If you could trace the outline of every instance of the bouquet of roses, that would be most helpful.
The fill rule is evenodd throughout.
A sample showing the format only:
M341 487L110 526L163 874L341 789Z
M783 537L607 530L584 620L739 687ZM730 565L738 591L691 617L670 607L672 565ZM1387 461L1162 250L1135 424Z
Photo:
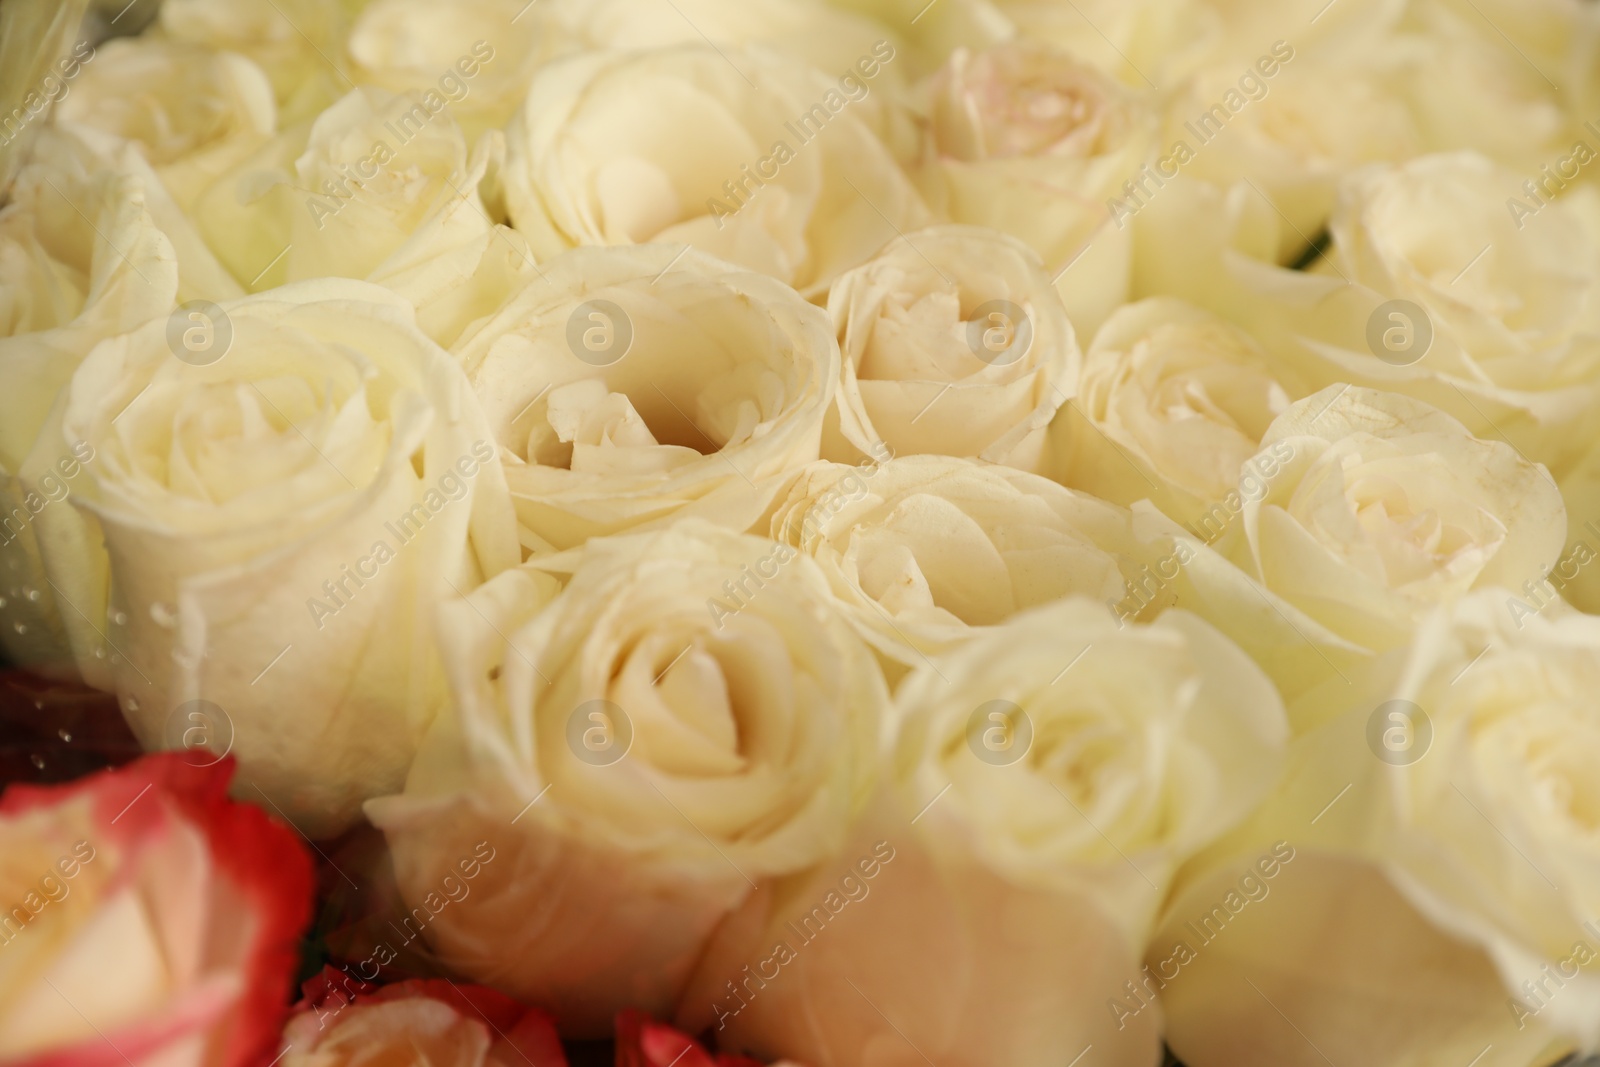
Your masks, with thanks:
M618 1065L873 1067L1282 1067L1544 1067L1600 1049L1600 589L1600 169L1600 5L1585 0L139 0L4 0L0 16L0 634L18 707L1 715L0 1064L554 1067L601 1039Z

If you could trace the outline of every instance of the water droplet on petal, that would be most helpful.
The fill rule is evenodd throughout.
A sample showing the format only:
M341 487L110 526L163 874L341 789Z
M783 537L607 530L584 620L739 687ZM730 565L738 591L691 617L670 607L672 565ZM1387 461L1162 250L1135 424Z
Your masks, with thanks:
M70 743L72 740L72 736L71 732L63 728L63 729L58 730L58 735L64 743L65 742Z
M27 633L28 627L23 622L15 622L13 625L15 632L20 635Z
M128 621L128 617L125 612L119 610L112 613L111 620L116 626L125 626Z
M42 770L45 766L45 760L40 754L32 754L30 760L36 768Z
M26 589L24 592L25 597L31 602L37 603L41 599L42 595L41 591L37 589Z
M138 711L140 706L137 699L131 696L124 699L124 703L125 709L130 712L134 712Z

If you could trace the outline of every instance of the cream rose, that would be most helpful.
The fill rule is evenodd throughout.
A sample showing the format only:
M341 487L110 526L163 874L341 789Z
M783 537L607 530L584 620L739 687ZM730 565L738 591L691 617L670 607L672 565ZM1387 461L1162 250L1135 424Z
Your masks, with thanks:
M902 236L867 263L840 277L828 292L828 308L842 351L842 377L825 444L826 457L844 462L870 455L880 440L895 454L935 453L978 458L1039 473L1049 466L1045 431L1058 408L1074 394L1081 356L1071 322L1038 257L1022 242L980 227L944 226Z
M503 155L502 135L491 130L470 151L454 116L456 99L433 88L401 96L370 86L346 94L309 124L289 128L217 181L196 207L196 222L233 272L255 292L289 282L331 275L366 279L389 287L413 305L422 330L441 344L452 344L471 323L496 308L537 266L522 235L493 221L493 211L483 198L487 174Z
M97 520L110 554L109 618L104 594L84 620L112 651L125 715L147 748L175 746L184 735L182 710L199 700L240 762L242 788L263 796L311 835L335 834L356 818L361 800L399 787L418 739L445 696L431 631L432 604L517 562L514 525L491 435L460 368L415 328L409 306L381 288L353 281L326 279L216 305L190 308L101 343L77 370L66 405L61 441L87 443L97 454L74 497Z
M1505 1065L1554 1062L1566 1052L1600 1049L1600 886L1592 768L1600 753L1600 719L1591 696L1600 680L1600 632L1594 619L1572 613L1515 621L1505 590L1485 590L1425 621L1404 653L1324 695L1305 716L1319 725L1292 750L1290 775L1250 822L1185 869L1150 951L1151 984L1167 1012L1169 1042L1182 1061L1202 1067L1241 1064L1444 1065L1472 1060ZM1276 840L1291 862L1251 870Z
M1487 586L1519 587L1543 577L1561 553L1567 525L1563 500L1548 472L1524 459L1505 443L1474 438L1457 420L1408 397L1343 385L1329 388L1294 404L1267 429L1260 452L1242 466L1237 489L1215 502L1179 535L1194 556L1175 582L1179 601L1212 621L1255 655L1288 695L1370 653L1402 647L1429 610Z
M667 1013L717 924L768 879L808 868L837 851L876 770L878 721L888 694L872 654L834 609L827 584L813 562L786 546L690 520L661 531L591 541L584 549L504 574L446 611L441 621L455 694L455 712L441 717L411 772L404 795L373 801L366 810L389 840L406 901L420 904L442 870L482 839L494 849L499 880L435 915L424 931L434 949L464 975L551 1008L569 1033L609 1032L611 1016L623 1005ZM739 613L718 621L709 604L736 583L754 594Z
M353 87L343 46L354 16L367 0L162 0L159 17L160 30L168 39L245 55L269 75L285 124L309 120Z
M778 281L734 268L691 249L656 246L575 250L540 268L540 273L456 346L507 462L507 474L531 548L570 548L586 540L692 512L742 531L760 519L790 474L818 457L824 416L836 386L839 356L824 315Z
M1163 175L1197 179L1226 189L1244 182L1252 195L1267 198L1283 220L1275 259L1285 263L1298 259L1327 224L1343 178L1366 164L1410 159L1423 149L1410 109L1397 97L1384 58L1392 67L1395 44L1377 35L1362 47L1299 52L1290 41L1278 39L1254 58L1225 58L1196 72L1166 107L1163 158L1156 163ZM1145 184L1139 196L1162 196L1159 187ZM1139 208L1140 200L1129 198L1117 215Z
M1236 487L1241 466L1258 452L1268 427L1301 392L1288 373L1246 333L1221 318L1174 298L1153 298L1120 308L1102 327L1086 354L1077 400L1059 415L1051 429L1058 478L1065 484L1125 506L1147 498L1177 522L1190 522Z
M840 273L864 261L897 233L927 224L929 213L894 159L857 111L897 53L885 39L844 72L819 72L765 50L689 45L642 52L594 51L553 64L540 72L510 129L505 191L511 217L542 259L576 245L654 243L688 245L789 283L811 296Z
M641 49L702 42L709 39L720 44L765 45L827 73L846 70L887 36L885 27L874 20L808 0L685 0L674 8L644 0L550 0L550 13L579 36L587 48Z
M815 558L856 629L879 651L904 667L916 667L1028 608L1077 593L1109 604L1121 601L1142 550L1134 541L1126 511L1022 471L941 456L912 456L854 466L822 463L806 470L773 514L770 534ZM741 597L724 601L725 610L737 610Z
M1412 395L1455 416L1479 436L1508 440L1530 458L1563 477L1593 440L1582 423L1600 395L1600 191L1571 187L1560 199L1530 198L1522 176L1470 152L1421 157L1399 166L1368 168L1345 181L1330 225L1331 247L1310 273L1274 270L1241 255L1200 256L1183 291L1240 323L1294 366L1310 387L1350 383Z
M276 104L266 73L244 56L194 45L141 37L106 42L84 69L56 112L58 120L90 126L136 143L178 203L191 206L215 179L264 144L276 130Z
M57 678L78 675L97 687L112 688L106 647L95 630L104 624L105 554L97 531L67 502L96 453L87 442L62 439L58 399L83 357L97 341L166 314L176 299L227 299L240 291L188 226L149 168L125 145L99 152L80 136L50 126L41 132L33 157L17 176L11 203L0 212L0 602L0 644L16 663Z
M1427 151L1476 150L1528 177L1537 178L1541 167L1568 153L1575 137L1586 137L1578 124L1595 116L1593 49L1600 18L1586 5L1562 0L1508 3L1503 0L1418 0L1409 5L1401 36L1408 53L1399 96L1413 111Z
M956 0L930 5L924 0L825 0L829 6L869 18L886 27L912 47L907 59L915 76L923 76L939 66L958 48L982 48L1011 39L1017 32L1015 25L993 0Z
M1024 38L1046 42L1085 60L1134 90L1177 85L1201 63L1214 54L1220 29L1220 14L1204 0L1075 0L1077 9L1048 0L1000 0L999 6Z
M1137 975L1145 941L1177 864L1247 816L1277 777L1288 732L1281 703L1267 678L1212 628L1183 612L1168 612L1151 625L1123 624L1100 604L1075 597L1018 616L909 676L896 692L892 768L881 802L834 863L779 885L761 907L727 925L722 943L707 956L686 1006L689 1026L715 1021L724 1041L813 1063L1061 1065L1093 1046L1095 1063L1146 1067L1159 1057L1157 1012L1146 1013L1119 1032L1103 1007L1104 992Z
M349 36L347 48L361 80L401 94L419 95L430 90L448 95L455 117L469 136L504 127L520 105L538 68L556 58L577 50L584 42L555 16L549 0L529 5L526 0L469 0L444 6L425 0L373 0L364 6Z
M1131 232L1111 225L1106 203L1138 171L1155 144L1155 116L1146 105L1095 68L1042 43L1014 41L983 51L958 50L928 84L929 150L918 179L936 209L956 222L992 227L1024 240L1038 253L1060 291L1075 328L1090 337L1109 313L1127 299L1131 266Z

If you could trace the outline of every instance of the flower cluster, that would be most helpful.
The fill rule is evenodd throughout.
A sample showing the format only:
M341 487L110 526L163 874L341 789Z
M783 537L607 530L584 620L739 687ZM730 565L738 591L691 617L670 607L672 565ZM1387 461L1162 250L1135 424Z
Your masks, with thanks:
M610 1040L623 1067L727 1067L782 1060L822 1067L1152 1067L1167 1050L1189 1067L1541 1067L1600 1046L1600 429L1600 4L1577 0L269 0L5 0L0 17L0 650L36 684L104 692L149 758L63 786L19 785L0 799L0 1063L559 1066L575 1041ZM26 736L72 732L42 701Z

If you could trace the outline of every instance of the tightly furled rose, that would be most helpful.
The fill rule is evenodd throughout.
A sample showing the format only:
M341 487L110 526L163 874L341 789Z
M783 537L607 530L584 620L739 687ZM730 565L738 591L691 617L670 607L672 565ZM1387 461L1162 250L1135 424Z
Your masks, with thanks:
M570 1034L601 1032L624 1005L668 1013L715 926L765 879L807 868L837 851L876 770L879 714L888 697L872 654L836 611L826 582L813 562L788 547L690 519L660 531L591 541L584 549L505 573L446 610L441 622L456 709L436 722L400 796L374 800L366 811L388 838L406 901L418 903L455 859L482 839L495 850L499 880L436 915L425 931L431 946L459 972L552 1009ZM747 596L737 611L718 613L735 588Z
M1176 865L1246 816L1275 781L1288 733L1280 701L1262 672L1210 627L1181 611L1168 612L1151 625L1124 624L1099 604L1076 597L1017 616L909 676L896 692L891 783L837 862L782 884L729 923L679 1012L691 1026L714 1020L724 1041L817 1063L1059 1066L1093 1046L1096 1063L1146 1067L1158 1058L1158 1012L1146 1013L1119 1033L1102 1001L1137 971L1142 948Z
M700 515L741 531L760 519L788 476L818 457L823 424L839 376L838 349L822 312L774 279L748 273L680 245L576 249L547 264L493 315L479 323L456 347L500 445L525 538L534 550L579 546L586 538L615 533L685 514Z
M1318 727L1295 745L1290 776L1250 822L1187 869L1151 948L1152 965L1185 941L1194 957L1159 987L1174 1052L1195 1067L1224 1067L1245 1060L1297 1066L1334 1062L1391 1067L1471 1061L1504 1066L1554 1062L1566 1052L1600 1048L1600 888L1592 766L1600 754L1600 725L1592 695L1600 681L1600 633L1593 618L1567 612L1519 621L1508 607L1508 590L1492 588L1436 613L1420 626L1408 649L1313 703L1306 717ZM1263 894L1242 906L1221 903L1255 855L1274 839L1289 842L1296 857Z
M1124 506L1147 498L1176 522L1190 522L1236 487L1241 466L1257 452L1268 427L1301 394L1291 375L1247 334L1215 315L1172 298L1153 298L1120 308L1102 327L1086 354L1077 400L1060 414L1051 429L1059 481Z
M764 49L684 45L644 52L592 51L541 69L509 130L505 193L510 215L542 260L577 245L684 244L786 282L810 296L820 292L840 273L866 260L896 233L927 224L928 211L890 153L855 109L897 53L885 40L842 73L816 71Z
M312 864L293 833L256 808L226 799L231 762L198 769L177 755L162 755L96 774L64 787L11 786L0 800L0 1035L0 1060L15 1064L96 1064L111 1060L190 1067L247 1067L264 1061L274 1046L297 962L297 943L310 916Z
M265 73L246 57L197 45L142 38L107 41L84 70L58 110L57 119L94 128L137 143L176 201L189 208L216 178L261 146L276 130L277 113L272 88Z
M859 466L818 464L805 471L773 514L771 536L795 546L818 562L850 620L870 644L903 667L919 667L926 658L954 650L977 633L1029 608L1077 593L1108 604L1121 600L1140 553L1126 513L1114 506L1011 468L939 456L909 456Z
M1246 647L1289 695L1328 670L1343 674L1337 662L1406 645L1417 623L1437 605L1451 603L1474 589L1498 585L1515 589L1544 576L1560 555L1567 527L1563 500L1548 472L1522 458L1506 443L1476 439L1457 420L1408 397L1346 386L1330 387L1291 406L1267 429L1260 452L1241 469L1238 488L1213 504L1182 533L1195 555L1178 577L1179 599Z
M1144 163L1155 142L1155 116L1141 101L1097 70L1063 52L1036 42L1013 41L981 52L960 48L930 81L929 146L918 179L935 208L956 222L992 227L1027 242L1043 260L1079 333L1088 338L1128 295L1132 247L1130 231L1112 226L1105 204Z
M160 319L99 345L76 372L66 404L62 441L86 441L97 455L75 497L98 521L110 554L110 586L80 605L87 646L109 646L126 717L147 748L179 744L172 720L192 701L210 702L212 718L228 722L243 782L314 836L338 832L356 818L362 799L399 788L417 741L445 695L432 635L432 605L517 562L513 519L491 434L458 366L414 327L410 306L376 285L326 278Z
M896 455L927 453L973 457L1041 474L1049 464L1045 430L1061 404L1075 394L1081 357L1073 327L1037 256L1025 244L996 231L971 226L942 226L901 236L866 263L840 277L829 290L827 305L842 351L842 376L824 447L825 457L845 463L872 454L880 441Z

